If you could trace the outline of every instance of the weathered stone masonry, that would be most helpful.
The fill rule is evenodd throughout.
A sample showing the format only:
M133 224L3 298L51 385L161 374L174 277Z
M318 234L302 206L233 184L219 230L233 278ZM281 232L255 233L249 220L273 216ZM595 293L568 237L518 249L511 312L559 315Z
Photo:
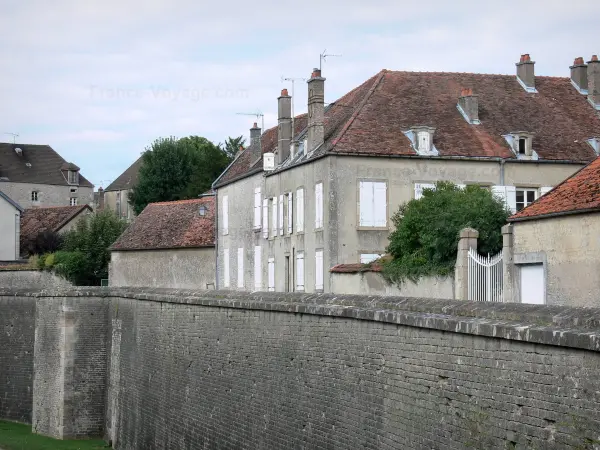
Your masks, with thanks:
M0 292L0 298L18 302L37 301L36 337L44 335L48 354L54 352L55 335L62 339L62 385L71 389L72 395L49 397L50 406L37 403L37 384L57 379L51 370L39 375L40 360L51 360L36 341L33 417L51 408L61 408L64 434L90 432L99 412L104 415L102 429L117 449L191 448L248 448L267 449L294 448L451 449L476 448L592 448L600 438L600 310L511 304L498 305L436 300L266 293L243 295L239 293L156 290L146 293L123 289L93 289L40 294ZM78 395L78 410L69 410L68 399ZM89 393L83 385L90 383L98 388ZM0 396L5 396L6 385L0 385ZM54 314L64 322L46 319Z

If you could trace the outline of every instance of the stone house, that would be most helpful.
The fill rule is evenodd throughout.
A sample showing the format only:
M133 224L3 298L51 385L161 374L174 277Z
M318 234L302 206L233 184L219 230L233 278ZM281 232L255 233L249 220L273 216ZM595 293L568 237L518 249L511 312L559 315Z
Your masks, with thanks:
M21 215L24 211L21 206L0 190L0 261L11 261L18 260L20 256L20 225Z
M215 289L215 240L214 233L215 203L213 194L203 194L199 199L150 203L111 247L111 261L109 269L109 286L127 286L199 289Z
M115 212L121 218L130 221L135 217L133 209L129 203L128 196L130 192L137 182L142 161L141 156L104 190L99 189L99 195L103 196L103 200L99 200L103 208L107 208Z
M600 157L556 187L547 194L509 219L510 225L505 226L505 255L511 262L505 279L504 288L515 302L578 306L600 306L598 294L600 290Z
M368 263L385 251L392 226L391 218L403 202L420 197L423 189L438 181L451 181L460 185L474 184L491 189L514 212L522 209L596 157L599 151L600 119L595 109L600 108L600 94L594 86L600 86L600 73L596 57L586 65L577 60L571 68L571 77L536 77L530 55L523 55L516 65L516 76L463 73L438 73L382 71L331 104L325 104L325 79L317 68L308 81L308 114L292 118L290 96L285 88L278 99L278 125L262 133L256 125L250 130L251 143L214 183L218 203L217 234L217 287L221 289L332 292L328 268L341 264Z
M53 149L47 145L37 145L0 143L0 189L23 207L28 208L93 204L93 184L80 174L80 169L75 164L67 162Z

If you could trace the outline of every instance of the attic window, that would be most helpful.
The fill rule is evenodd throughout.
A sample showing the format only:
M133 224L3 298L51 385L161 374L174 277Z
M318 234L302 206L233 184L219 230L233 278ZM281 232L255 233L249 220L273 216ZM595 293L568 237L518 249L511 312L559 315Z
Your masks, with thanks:
M199 210L199 215L202 217L206 216L207 212L208 212L208 208L204 205L200 205Z
M521 160L538 160L539 158L537 154L533 149L533 133L525 131L516 131L503 136L517 158Z
M518 150L519 154L525 155L526 153L526 139L524 138L519 138L518 143Z
M68 173L68 183L71 184L78 184L79 182L79 175L77 171L69 170Z
M23 150L19 147L17 147L14 149L17 154L21 156L23 152Z
M410 139L410 140L416 152L421 155L430 155L437 156L438 152L433 144L433 135L435 131L435 128L424 126L417 126L403 133Z
M424 132L418 132L418 149L420 153L428 153L430 150L430 136L429 132L422 131Z

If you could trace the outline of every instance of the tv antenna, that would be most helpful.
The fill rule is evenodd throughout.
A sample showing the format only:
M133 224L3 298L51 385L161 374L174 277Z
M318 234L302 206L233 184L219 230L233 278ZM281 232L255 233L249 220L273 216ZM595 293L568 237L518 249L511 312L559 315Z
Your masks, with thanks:
M323 61L326 61L326 58L329 57L340 57L343 55L339 54L326 54L327 50L325 49L320 55L320 59L319 70L322 70L322 65Z
M261 120L261 135L259 141L260 149L262 155L262 135L265 131L264 126L264 114L259 111L258 111L254 113L235 113L238 115L252 116L256 117L258 122L259 117Z
M17 143L16 142L16 137L19 137L19 134L9 132L5 132L2 134L6 134L14 136L13 137L13 144Z
M292 139L294 139L295 131L294 120L295 122L294 103L294 97L295 99L294 89L295 81L298 80L307 81L307 78L297 77L296 78L292 77L287 77L282 76L281 78L281 82L288 81L290 81L292 86L291 110L292 116Z

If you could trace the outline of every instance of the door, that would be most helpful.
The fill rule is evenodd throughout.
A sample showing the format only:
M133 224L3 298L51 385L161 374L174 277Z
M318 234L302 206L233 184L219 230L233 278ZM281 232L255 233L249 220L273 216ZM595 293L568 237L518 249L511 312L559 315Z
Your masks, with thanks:
M536 304L545 304L545 294L544 275L543 264L534 264L530 265L524 265L520 266L520 299L521 303Z

